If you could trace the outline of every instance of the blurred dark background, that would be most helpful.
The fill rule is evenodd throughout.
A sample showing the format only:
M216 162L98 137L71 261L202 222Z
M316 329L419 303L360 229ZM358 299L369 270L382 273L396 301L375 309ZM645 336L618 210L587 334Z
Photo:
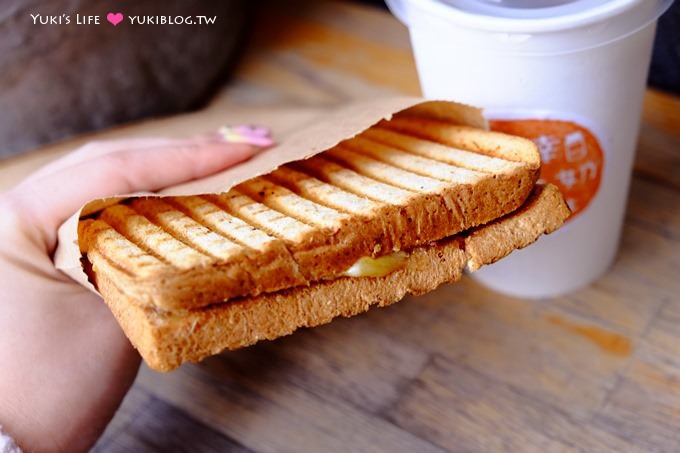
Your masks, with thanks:
M80 0L0 0L0 159L48 143L77 134L144 118L173 114L198 108L205 104L226 81L244 48L254 2L246 0ZM146 16L215 16L219 19L212 25L132 25L127 17ZM105 22L106 12L123 11L127 18L115 27ZM33 22L39 13L43 18L69 16L69 23L56 24ZM99 16L100 25L76 24L76 14Z
M258 2L245 0L166 0L162 2L150 0L0 0L0 159L73 135L143 118L171 114L201 108L228 79L247 43L251 22ZM659 20L649 79L650 86L680 95L680 0ZM30 14L55 15L101 15L106 11L124 11L129 15L207 15L221 18L215 25L200 27L132 25L126 21L116 27L96 25L35 25ZM387 9L383 0L353 0L379 8Z
M670 8L659 20L650 71L649 80L650 85L659 89L680 95L680 1L676 1Z

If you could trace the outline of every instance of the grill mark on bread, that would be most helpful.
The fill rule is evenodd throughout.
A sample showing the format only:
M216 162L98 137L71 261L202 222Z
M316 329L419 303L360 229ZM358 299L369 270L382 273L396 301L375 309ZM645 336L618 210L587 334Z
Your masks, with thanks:
M169 198L169 202L183 209L197 221L210 229L214 229L243 247L244 258L243 263L248 273L254 277L250 280L255 284L249 292L255 294L270 289L266 285L287 286L305 285L306 281L299 271L299 266L283 240L274 236L236 216L230 215L218 201L219 195L204 195L202 196L182 196ZM248 289L244 288L244 293L249 293Z
M324 182L306 173L294 169L287 165L279 168L265 177L270 180L287 188L297 194L311 200L316 203L330 208L346 214L355 215L364 215L386 206L385 203L374 201L364 196L360 196L332 185Z
M89 252L90 261L93 263L93 270L95 273L101 271L103 267L109 267L112 271L121 273L130 277L134 276L127 267L116 262L107 254L101 253L95 249L94 249ZM118 282L113 280L112 283L121 294L126 294L125 287L126 286L124 281Z
M255 250L266 248L270 242L277 240L264 232L242 221L241 219L231 216L218 206L206 199L200 196L165 197L165 201L192 218L199 223L207 228L211 229L237 244L249 250ZM247 230L247 234L240 234L240 230Z
M119 233L110 225L104 221L89 219L79 225L79 236L81 240L81 248L85 247L89 251L96 251L100 250L99 254L117 268L129 275L143 277L165 269L169 265L166 261L154 256Z
M325 152L326 155L335 161L350 168L360 174L366 176L373 178L381 182L417 193L434 193L444 188L445 184L438 180L413 173L356 152L341 144Z
M299 242L301 238L314 232L314 228L307 224L257 202L237 189L233 189L228 192L212 196L208 196L215 204L224 209L232 215L239 218L250 225L263 230L272 236L277 237L288 243L294 243Z
M145 281L131 277L122 290L136 291L139 303L154 310L178 310L205 306L211 302L308 285L321 280L335 278L361 256L385 254L395 250L412 248L488 221L514 209L525 199L536 176L530 165L489 157L475 151L461 151L426 139L412 138L449 154L461 153L479 160L498 163L496 172L480 172L414 151L412 146L393 146L364 134L320 155L286 165L270 173L242 183L228 192L217 195L166 197L148 212L132 197L126 202L147 214L147 221L168 230L175 221L175 238L204 256L210 267L188 264L186 268L178 268L162 262L165 256L148 247L144 233L135 240L142 246L141 250L165 266ZM215 259L218 254L199 245L213 234L234 245L225 247L224 259ZM489 146L480 135L474 146L493 154L495 144L506 139L501 136ZM107 262L101 261L102 269L111 268L111 278L124 278ZM193 238L178 226L192 222ZM229 250L241 258L232 265L227 257ZM170 247L156 236L155 247ZM387 134L400 134L386 129Z
M236 188L260 203L283 214L294 218L306 224L330 229L335 231L350 218L347 215L303 197L278 184L263 177L258 177L238 185Z
M315 156L308 159L294 163L295 168L300 168L304 171L330 184L335 185L357 196L362 196L374 201L395 205L406 204L415 194L414 192L390 185L379 181L375 179L358 173L324 157Z
M548 205L521 208L517 212L468 234L442 240L422 248L412 250L405 267L387 276L361 279L343 278L292 290L284 290L251 298L237 298L227 304L213 303L198 309L180 309L166 312L153 309L126 295L110 273L102 273L100 287L106 301L127 335L151 367L161 371L168 371L187 361L197 361L225 349L236 349L264 339L271 340L291 333L300 327L310 327L330 322L334 317L355 315L368 309L371 305L384 306L397 301L407 294L422 294L442 284L460 279L464 265L472 259L470 249L478 249L479 265L486 264L536 239L541 232L553 231L570 213L560 196ZM532 225L531 229L517 228L515 221ZM562 206L557 210L555 205L558 201Z
M296 170L287 165L276 170L267 176L270 180L288 187L294 192L339 211L350 215L349 219L353 222L351 227L353 231L358 229L364 232L363 236L371 242L369 248L363 254L374 256L387 253L400 247L400 234L398 229L404 224L403 213L403 208L358 195L322 181L304 172ZM370 221L380 218L380 222Z
M484 178L489 174L445 163L404 151L395 147L376 141L358 136L341 144L357 152L408 172L449 183L464 184L474 183Z
M513 136L467 126L453 125L440 120L404 115L397 115L388 122L384 121L380 122L378 127L409 134L413 136L476 153L517 163L536 169L540 168L540 157L533 142Z
M210 263L210 257L190 247L170 234L130 207L120 204L108 207L101 213L100 218L112 226L115 230L137 246L152 255L180 269L187 269L197 266L204 266Z
M370 129L362 133L358 137L385 144L405 152L481 173L492 174L511 172L526 164L512 161L447 145L436 141L415 137L382 126Z
M297 163L304 165L304 169L314 172L321 169L321 177L341 187L348 182L353 183L350 190L363 191L384 187L391 191L396 191L402 198L393 195L383 196L384 201L398 208L390 213L389 220L391 224L385 231L392 242L386 243L387 249L400 250L403 240L393 232L412 231L418 239L422 234L431 235L440 227L431 225L446 224L455 225L465 219L468 214L457 200L452 200L448 192L468 191L470 187L458 186L452 187L451 183L445 184L437 180L420 176L363 156L350 150L333 148L330 158L337 158L340 162L333 160L325 164L323 158L313 158ZM409 187L414 190L404 189L396 186L396 177L385 183L373 179L383 174L392 176L397 175L405 180L410 180ZM364 169L371 167L368 176L352 171ZM415 191L418 185L427 185L429 190ZM346 169L342 164L353 165L353 170ZM348 178L337 178L344 174ZM456 223L451 220L458 217ZM414 242L412 238L405 241ZM324 155L329 155L329 150Z
M318 259L315 255L322 256L322 251L314 252L315 248L320 249L326 236L321 231L259 203L236 189L232 189L227 193L216 195L205 195L220 207L226 210L231 214L279 239L288 261L288 266L293 269L295 275L302 275L304 279L297 284L309 284L308 278L318 278L317 271L309 262Z
M229 261L238 257L243 250L242 246L207 228L171 205L159 199L140 198L132 201L130 205L136 211L149 219L179 240L202 253L221 261Z

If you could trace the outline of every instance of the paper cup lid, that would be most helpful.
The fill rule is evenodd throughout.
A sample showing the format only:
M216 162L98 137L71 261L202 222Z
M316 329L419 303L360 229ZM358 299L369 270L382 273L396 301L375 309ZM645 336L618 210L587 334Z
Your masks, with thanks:
M526 46L529 51L546 51L552 47L557 51L577 50L602 45L629 35L656 20L671 4L674 0L386 0L389 7L396 16L410 27L435 25L461 29L478 34L506 34L509 43L516 44L538 35L545 35L562 42L544 42L534 49L534 42Z

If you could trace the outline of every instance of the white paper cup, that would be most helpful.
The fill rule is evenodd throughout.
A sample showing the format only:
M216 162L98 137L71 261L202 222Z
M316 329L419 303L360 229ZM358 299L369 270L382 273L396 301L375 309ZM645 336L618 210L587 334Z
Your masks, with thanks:
M540 298L559 295L587 285L602 275L613 261L618 247L639 128L641 110L657 18L672 4L670 0L388 0L388 7L408 25L423 94L429 98L450 99L484 107L488 118L507 121L492 123L492 128L507 129L536 140L542 155L544 167L541 178L559 185L576 214L563 228L522 250L472 275L491 288L514 296Z

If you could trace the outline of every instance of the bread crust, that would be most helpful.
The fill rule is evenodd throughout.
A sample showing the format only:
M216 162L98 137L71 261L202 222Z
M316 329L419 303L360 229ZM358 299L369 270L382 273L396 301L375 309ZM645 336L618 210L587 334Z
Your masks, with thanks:
M344 142L319 156L282 167L268 175L246 181L226 193L198 197L134 198L105 209L95 217L97 221L81 223L81 246L95 273L97 287L105 277L116 282L123 292L138 304L162 311L199 308L220 301L275 292L288 288L309 286L319 281L335 279L361 257L382 255L397 250L409 250L488 222L518 208L528 197L538 177L537 151L530 141L481 130L429 122L439 139L451 141L452 137L474 150L454 150L480 160L501 161L485 172L484 161L475 169L467 168L469 159L461 163L436 161L434 156L424 157L406 144L402 150L376 141L369 135ZM360 204L369 208L354 210L351 202L339 202L351 196L363 200ZM427 160L440 171L429 175L427 164L420 169L420 163ZM313 195L309 190L315 185L324 188ZM507 146L512 152L501 151Z
M550 234L556 230L570 217L571 213L558 188L554 184L537 185L531 196L523 206L511 214L496 220L486 225L481 229L472 231L465 239L465 248L468 259L467 268L471 271L475 271L484 265L493 263L503 258L512 251L506 244L510 243L516 249L526 247L535 241L541 234Z
M97 274L97 282L102 295L128 337L150 367L159 371L169 371L188 361L197 361L226 349L235 349L253 344L261 340L270 340L289 334L302 327L311 327L327 323L337 316L354 316L367 310L372 306L384 307L398 301L408 294L416 295L428 292L443 284L458 281L466 265L473 269L492 262L518 248L525 247L543 234L553 231L569 217L569 211L556 186L536 186L531 196L521 208L502 218L462 234L412 249L404 267L383 277L345 277L252 297L246 297L201 308L164 311L141 304L128 295L111 268Z
M339 316L351 317L366 311L372 306L384 307L400 300L409 293L415 295L429 292L444 283L457 281L461 276L467 258L458 238L427 247L417 248L409 257L407 266L384 277L374 278L356 278L346 277L259 296L243 298L198 309L162 312L135 303L125 296L120 287L105 274L98 278L99 287L109 307L132 343L138 350L149 367L158 371L170 371L185 362L196 362L210 355L251 345L262 340L270 340L293 333L298 328L322 325Z

